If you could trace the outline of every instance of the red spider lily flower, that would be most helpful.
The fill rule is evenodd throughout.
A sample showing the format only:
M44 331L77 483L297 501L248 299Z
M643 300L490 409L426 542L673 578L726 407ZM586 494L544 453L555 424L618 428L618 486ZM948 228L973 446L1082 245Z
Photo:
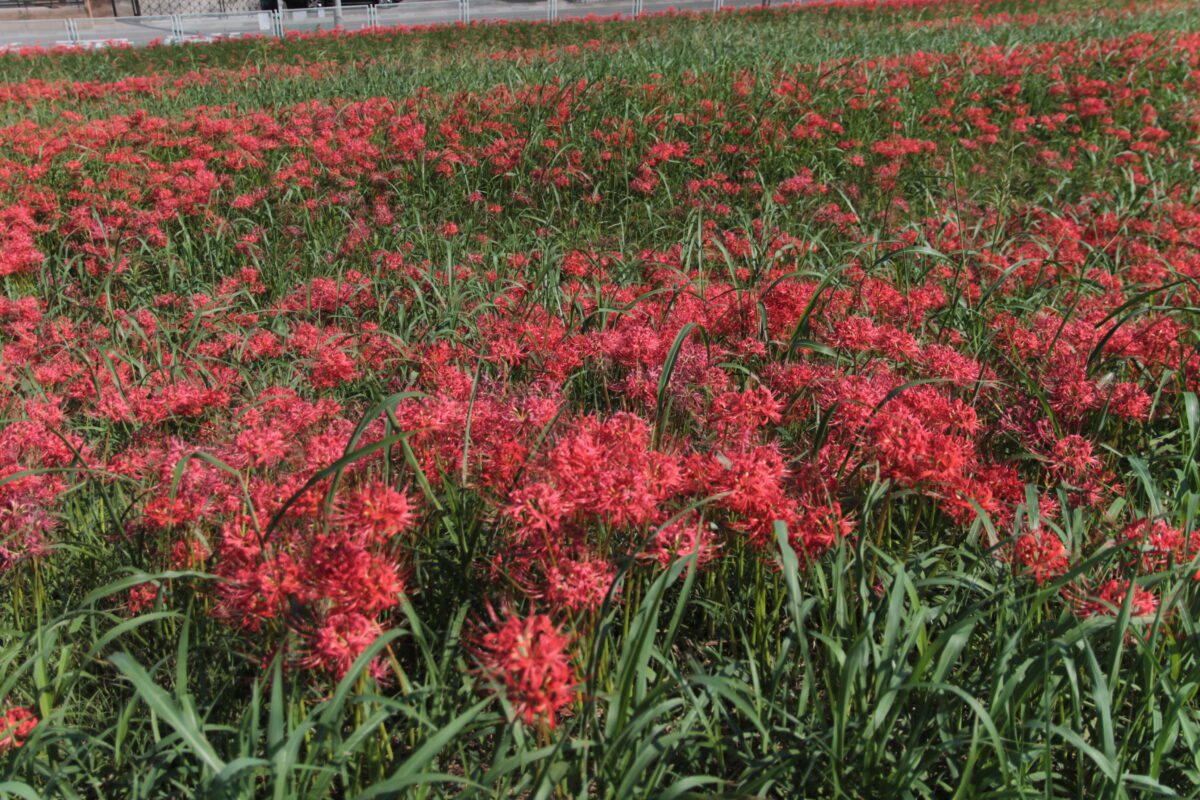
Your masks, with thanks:
M1021 535L1016 541L1016 562L1025 568L1039 585L1065 573L1068 568L1068 560L1066 548L1058 537L1052 533L1043 531Z
M676 560L694 555L696 566L702 566L708 564L716 559L720 553L721 544L717 539L714 525L703 520L698 513L693 512L676 520L657 532L641 554L637 554L640 559L654 561L665 568Z
M533 614L524 618L512 613L501 622L492 613L498 628L480 635L474 643L480 676L504 694L517 717L529 725L537 723L555 727L559 713L573 702L577 695L577 681L568 648L572 638L560 632L546 614Z
M1189 537L1181 530L1172 526L1161 520L1153 521L1146 519L1132 523L1122 530L1116 538L1117 542L1130 544L1138 555L1135 566L1145 573L1159 572L1167 568L1170 561L1174 561L1175 565L1188 564L1200 551L1200 533L1194 531Z
M321 626L307 640L304 648L307 652L300 662L303 666L325 669L340 677L346 673L354 661L382 632L380 625L363 614L352 612L330 614Z
M1071 593L1068 597L1074 606L1076 614L1081 617L1112 616L1120 613L1127 595L1132 593L1131 606L1131 618L1145 620L1154 616L1158 609L1159 603L1158 597L1148 590L1144 589L1128 580L1110 579L1094 593Z
M616 569L609 561L599 558L579 558L557 557L553 565L546 568L543 590L529 592L530 596L541 598L551 609L562 609L573 613L599 610L613 585ZM612 593L617 594L619 588Z
M0 719L0 753L23 746L28 737L39 722L38 718L29 710L21 707L15 707L8 710Z
M161 588L156 582L145 582L130 589L129 595L126 605L127 611L130 616L134 616L152 607L158 598Z
M406 494L382 485L375 485L354 492L345 503L337 520L355 540L381 542L410 527L416 519L413 503Z

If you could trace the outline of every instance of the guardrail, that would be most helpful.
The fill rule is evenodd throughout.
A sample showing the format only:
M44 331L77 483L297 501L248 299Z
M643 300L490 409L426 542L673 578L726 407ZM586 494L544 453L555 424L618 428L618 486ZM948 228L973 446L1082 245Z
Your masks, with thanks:
M341 7L322 7L292 10L224 12L84 19L0 21L0 49L9 51L32 47L100 48L114 45L141 46L154 42L168 44L207 42L250 36L282 37L291 32L313 32L338 28L349 31L398 26L449 24L488 20L551 20L623 13L632 16L671 9L691 11L717 11L727 7L759 6L763 0L600 0L579 3L560 0L537 0L533 2L505 3L486 0L423 0L417 2Z

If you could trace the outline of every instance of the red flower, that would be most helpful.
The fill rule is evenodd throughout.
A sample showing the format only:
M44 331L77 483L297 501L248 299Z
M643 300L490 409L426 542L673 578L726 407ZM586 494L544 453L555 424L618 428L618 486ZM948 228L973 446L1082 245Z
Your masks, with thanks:
M383 485L376 485L355 492L345 506L340 520L352 537L360 541L384 541L411 526L416 518L413 504L406 495Z
M569 637L561 633L546 614L534 614L524 619L514 614L503 621L497 630L482 634L476 644L481 676L502 691L518 717L528 724L539 721L554 729L560 711L575 699L577 683L568 652Z
M1037 583L1042 584L1066 572L1068 568L1067 552L1062 542L1056 535L1042 531L1023 535L1016 541L1016 555L1018 563L1027 569Z
M5 713L0 720L0 753L23 746L26 740L38 723L37 717L30 711L24 708L14 707Z
M154 605L159 595L160 587L153 582L141 583L131 588L127 604L128 613L132 616L139 614Z
M1158 598L1152 593L1127 580L1112 579L1102 586L1096 594L1072 597L1078 616L1085 617L1104 615L1114 616L1121 611L1127 595L1132 594L1131 607L1131 618L1151 618L1158 610Z
M354 661L382 632L380 626L364 615L357 613L331 614L311 638L309 655L301 661L303 665L326 668L338 675L344 675Z

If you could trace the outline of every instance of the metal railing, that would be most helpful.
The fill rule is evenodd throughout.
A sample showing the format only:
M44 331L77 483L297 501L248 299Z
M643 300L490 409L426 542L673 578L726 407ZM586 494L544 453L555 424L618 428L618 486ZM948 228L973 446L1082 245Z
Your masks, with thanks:
M718 11L722 8L760 6L763 0L602 0L581 3L558 0L512 3L489 0L423 0L405 3L266 11L221 11L205 13L43 20L0 21L0 50L17 50L30 47L54 47L97 48L115 45L141 46L154 42L166 44L213 41L250 36L282 37L292 32L307 33L338 28L349 31L400 26L451 24L490 20L551 20L620 13L632 16L671 9L683 11Z
M156 16L169 15L184 15L238 12L256 12L263 9L259 0L133 0L134 5L133 13L139 16L146 15Z

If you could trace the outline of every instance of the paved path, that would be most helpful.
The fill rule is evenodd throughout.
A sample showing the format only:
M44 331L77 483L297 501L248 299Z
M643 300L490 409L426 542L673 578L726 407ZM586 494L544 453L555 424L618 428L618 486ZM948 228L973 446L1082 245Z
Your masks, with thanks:
M102 47L112 43L142 45L152 42L207 41L251 35L273 35L277 26L270 13L246 13L187 15L172 17L141 17L0 21L0 50L75 44L82 47ZM342 26L349 31L375 26L455 24L461 20L458 0L417 0L397 5L376 7L374 13L365 6L346 6L342 13ZM469 5L469 20L546 20L551 8L546 0L531 2L498 2L494 0L472 0ZM279 25L285 31L309 32L334 28L334 9L324 8L280 12ZM557 0L558 18L573 18L597 15L631 14L634 10L633 0L603 0L587 3L575 3ZM642 8L647 13L671 8L693 11L713 11L713 0L644 0ZM759 0L724 0L724 6L759 6Z

